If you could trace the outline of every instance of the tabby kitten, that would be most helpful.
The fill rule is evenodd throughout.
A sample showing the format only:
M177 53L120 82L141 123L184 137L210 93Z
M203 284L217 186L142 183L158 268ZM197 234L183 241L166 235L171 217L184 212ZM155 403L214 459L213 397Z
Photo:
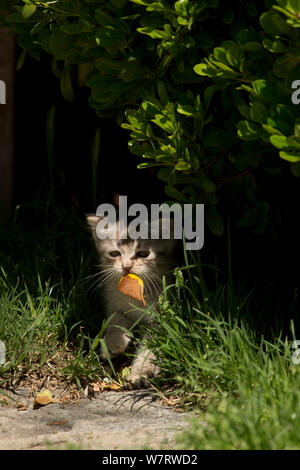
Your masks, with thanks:
M177 242L173 240L152 239L145 240L141 239L135 240L129 238L126 227L124 237L119 232L120 227L117 220L115 229L117 234L115 239L108 239L101 240L97 237L96 226L101 218L91 214L87 219L93 235L100 262L99 266L100 270L99 274L101 278L100 285L103 291L106 318L110 318L104 339L110 357L115 357L124 353L131 339L124 329L128 330L137 322L144 324L149 324L151 320L150 316L145 313L145 309L140 301L126 296L118 290L118 284L122 276L130 273L138 276L144 281L144 297L147 305L154 305L157 309L157 301L162 289L162 279L165 274L167 284L172 282L172 270L175 266L176 260L176 250ZM132 364L129 379L132 384L138 388L146 383L147 378L156 376L159 372L159 367L153 363L155 355L141 345ZM103 348L101 354L103 359L107 359Z

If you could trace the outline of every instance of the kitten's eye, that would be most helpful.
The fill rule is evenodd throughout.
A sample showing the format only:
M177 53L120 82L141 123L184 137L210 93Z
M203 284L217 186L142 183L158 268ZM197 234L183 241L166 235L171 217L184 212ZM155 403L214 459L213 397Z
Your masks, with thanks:
M112 257L117 257L121 255L122 254L118 251L116 250L111 252L108 254Z
M150 252L148 251L140 251L136 253L136 256L142 258L147 258L149 256Z

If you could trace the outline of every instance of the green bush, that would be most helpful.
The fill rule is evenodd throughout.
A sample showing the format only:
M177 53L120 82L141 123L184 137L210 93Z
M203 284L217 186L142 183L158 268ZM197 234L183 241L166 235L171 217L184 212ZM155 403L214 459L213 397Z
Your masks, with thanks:
M87 86L90 90L89 103L101 118L115 115L121 125L130 132L129 149L144 160L138 168L157 167L157 175L164 183L169 200L206 204L206 220L211 232L221 234L224 228L222 215L217 207L218 201L239 201L237 226L252 226L257 233L263 232L269 217L268 196L259 190L263 180L284 171L289 164L291 168L291 177L300 175L300 128L299 107L292 102L292 94L297 91L295 81L300 78L300 0L266 0L258 6L249 1L222 3L218 0L181 0L174 2L163 0L67 0L55 1L16 0L0 2L0 8L10 11L3 21L17 33L18 42L24 50L18 61L18 67L22 66L26 53L38 58L43 50L53 57L53 70L60 80L62 94L69 100L74 100L77 86Z

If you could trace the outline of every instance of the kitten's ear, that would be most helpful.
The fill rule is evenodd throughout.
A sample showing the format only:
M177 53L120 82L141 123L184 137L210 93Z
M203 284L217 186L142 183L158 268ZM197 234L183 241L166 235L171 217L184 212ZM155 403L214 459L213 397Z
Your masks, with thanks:
M103 217L97 216L94 214L90 215L87 215L87 221L95 241L98 241L98 238L96 234L96 227L98 223L102 218Z
M119 205L120 193L115 193L113 197L113 199L115 207L119 207Z

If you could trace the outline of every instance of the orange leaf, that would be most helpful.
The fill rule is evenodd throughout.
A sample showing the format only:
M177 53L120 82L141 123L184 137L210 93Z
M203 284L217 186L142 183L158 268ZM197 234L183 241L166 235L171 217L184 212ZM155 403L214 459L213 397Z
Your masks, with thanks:
M137 276L133 274L128 274L120 279L118 286L118 289L125 295L126 295L143 302L144 306L146 306L146 303L143 296L144 286L144 284L142 280Z

